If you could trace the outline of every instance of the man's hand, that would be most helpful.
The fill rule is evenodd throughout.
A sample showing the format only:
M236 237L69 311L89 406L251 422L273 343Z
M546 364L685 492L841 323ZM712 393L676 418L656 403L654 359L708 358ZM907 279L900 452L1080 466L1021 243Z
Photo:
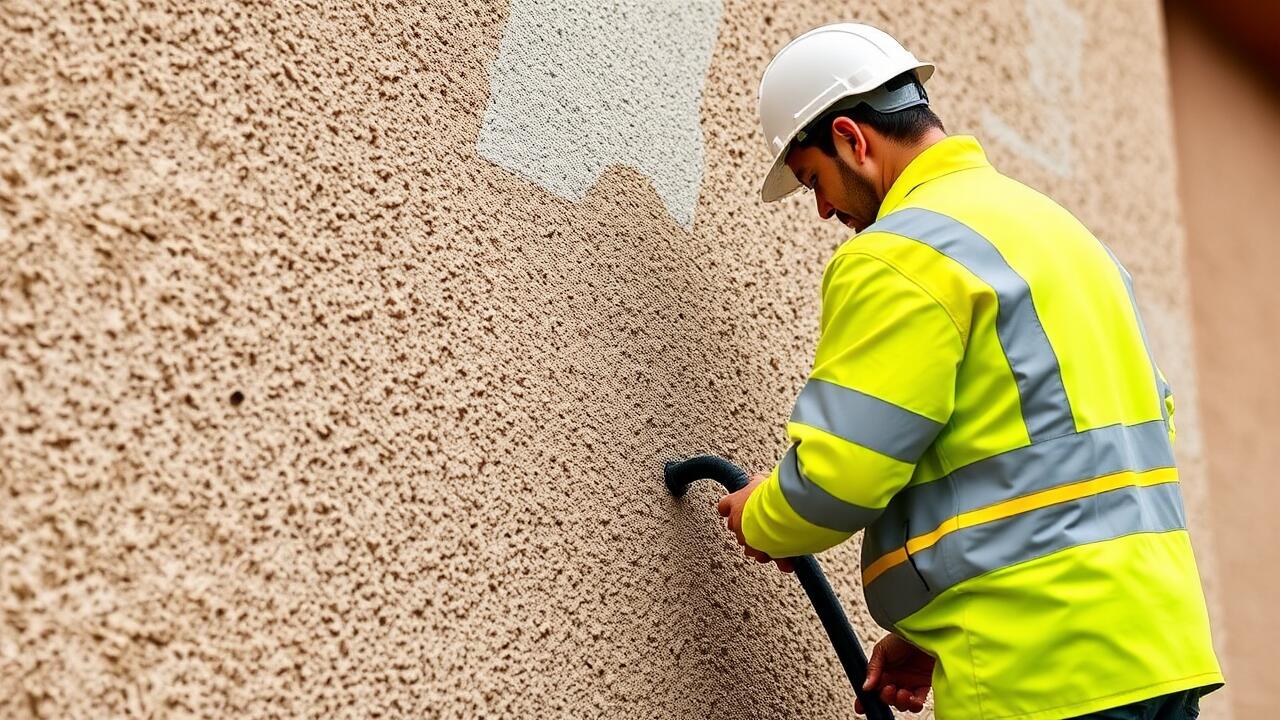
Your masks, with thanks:
M929 693L935 659L901 638L891 633L881 639L875 646L868 662L868 674L862 690L871 691L879 689L880 699L901 711L920 712ZM859 713L865 713L861 701L855 701L855 710Z
M764 475L754 475L747 486L738 491L726 495L717 502L717 509L720 515L726 518L728 528L735 536L739 545L743 547L746 555L755 559L761 563L776 562L781 571L789 573L793 571L792 561L787 558L772 559L768 554L750 547L746 542L741 529L741 521L743 509L752 492L768 477Z

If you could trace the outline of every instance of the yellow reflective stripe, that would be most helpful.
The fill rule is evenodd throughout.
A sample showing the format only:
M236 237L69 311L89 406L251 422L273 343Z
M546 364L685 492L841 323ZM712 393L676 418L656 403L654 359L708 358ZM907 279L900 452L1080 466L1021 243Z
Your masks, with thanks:
M1010 517L1015 515L1129 486L1149 486L1178 481L1177 469L1172 467L1154 469L1142 472L1124 471L1068 485L1052 488L957 515L945 521L931 532L911 538L903 547L887 553L870 564L863 573L863 585L868 585L887 570L907 561L909 553L918 553L931 547L946 535L961 529Z
M906 561L907 555L905 548L898 548L898 549L886 554L879 558L867 567L863 573L863 583L864 587L869 584L886 571Z

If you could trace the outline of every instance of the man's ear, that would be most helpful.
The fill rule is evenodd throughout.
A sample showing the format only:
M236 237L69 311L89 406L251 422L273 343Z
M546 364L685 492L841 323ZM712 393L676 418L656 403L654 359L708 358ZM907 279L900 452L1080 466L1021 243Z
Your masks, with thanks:
M838 116L833 120L832 129L833 136L843 139L849 143L855 160L858 164L863 164L869 151L866 137L858 123L845 116Z

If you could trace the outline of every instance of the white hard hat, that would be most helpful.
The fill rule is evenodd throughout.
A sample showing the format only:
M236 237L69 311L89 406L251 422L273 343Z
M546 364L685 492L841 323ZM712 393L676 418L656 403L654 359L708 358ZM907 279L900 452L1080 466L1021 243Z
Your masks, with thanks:
M835 23L812 29L790 41L766 67L759 87L759 114L766 142L775 160L761 187L761 198L767 203L788 196L803 186L785 163L787 150L799 131L841 99L874 91L896 76L914 70L918 81L923 84L934 72L934 64L921 62L889 35L871 26L853 23ZM877 94L862 99L884 113L927 102L927 97L913 95L906 101Z

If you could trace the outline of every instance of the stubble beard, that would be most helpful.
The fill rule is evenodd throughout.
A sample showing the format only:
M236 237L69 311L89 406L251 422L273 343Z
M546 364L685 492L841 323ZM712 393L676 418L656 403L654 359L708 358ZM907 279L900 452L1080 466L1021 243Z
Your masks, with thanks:
M844 192L843 203L847 208L840 208L848 217L855 230L860 232L874 222L880 202L874 187L870 181L859 175L838 156L835 160L841 178Z

